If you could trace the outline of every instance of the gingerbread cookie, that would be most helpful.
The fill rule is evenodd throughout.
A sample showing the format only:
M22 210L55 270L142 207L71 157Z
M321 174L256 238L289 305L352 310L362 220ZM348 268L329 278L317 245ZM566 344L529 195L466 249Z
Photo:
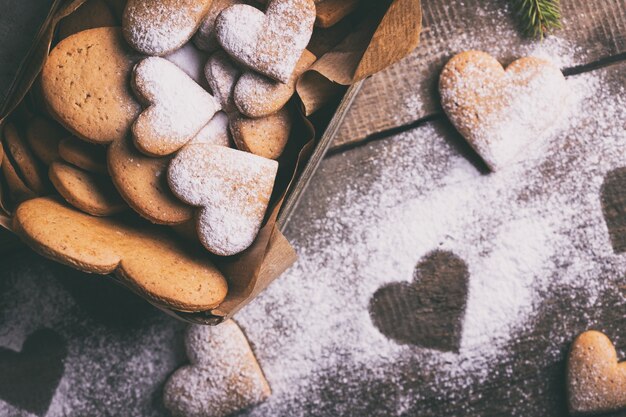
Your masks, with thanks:
M162 156L170 154L178 150L197 134L211 119L220 108L218 101L175 65L165 59L157 57L144 58L134 69L133 87L136 92L150 106L139 115L132 127L135 143L139 150L151 156Z
M59 40L64 39L73 34L89 29L103 27L109 27L119 25L108 4L103 0L87 0L72 13L60 21L58 25L58 34Z
M164 405L175 417L224 417L262 402L270 396L270 388L244 334L234 321L229 320L217 326L190 326L185 337L185 345L190 364L177 370L166 383L164 391Z
M208 86L204 73L204 68L209 56L204 52L196 48L190 41L182 47L163 57L177 66L197 83L203 86Z
M28 188L36 194L41 195L45 194L48 190L48 185L45 174L38 162L22 138L15 126L11 123L7 123L4 128L3 148L6 155L11 162L14 169L19 177Z
M154 223L169 225L182 223L189 220L193 217L193 208L183 203L173 195L168 186L166 176L166 172L170 159L169 157L158 158L148 157L136 150L129 139L116 142L109 147L107 156L108 166L112 181L119 192L131 208L143 217Z
M100 174L108 174L106 160L106 150L103 146L91 144L72 137L64 138L59 144L58 149L58 154L63 160L72 164L88 172Z
M230 122L230 129L234 142L238 149L271 159L277 159L282 153L288 141L292 125L292 116L289 109L285 107L275 114L262 118L256 119L250 118L240 115L232 115Z
M272 191L278 166L277 162L248 153L220 146L201 144L195 144L184 147L171 162L168 171L168 181L173 192L183 201L199 208L197 219L197 231L201 242L209 251L217 255L226 256L237 254L250 246L256 237L263 221Z
M451 122L489 166L493 170L503 167L525 148L537 139L545 137L547 132L561 116L567 96L567 84L563 75L557 67L546 61L535 57L525 57L513 62L505 71L498 61L486 53L477 51L466 51L455 56L445 65L440 77L439 88L443 107Z
M26 200L31 199L36 197L36 195L24 182L17 173L15 168L7 157L6 153L2 152L2 162L0 167L5 181L8 187L9 196L12 204L18 204Z
M73 206L89 214L96 216L109 216L124 211L127 207L108 177L90 173L77 168L63 162L53 162L49 169L49 177L55 188L64 199Z
M224 112L220 111L210 121L188 144L197 144L202 143L230 147L229 122L228 116Z
M245 5L234 5L226 9L218 16L215 26L217 37L221 45L231 56L244 65L271 78L284 83L288 82L311 36L315 19L315 3L311 0L270 0L265 13L251 6Z
M43 117L37 116L32 119L29 123L25 133L25 137L28 145L37 158L47 166L59 158L58 147L61 140L70 135L67 131L54 122Z
M228 113L233 112L237 110L233 99L234 88L239 78L241 71L237 65L232 61L224 51L218 51L210 56L205 67L205 76L209 86L214 95L219 101L223 110Z
M161 56L176 50L189 41L208 12L212 0L128 0L123 16L122 25L125 38L133 48L144 54Z
M193 39L193 41L198 48L208 52L213 52L218 49L220 46L215 34L215 22L219 14L225 9L235 4L250 4L250 1L240 0L213 0L210 7Z
M50 112L62 125L82 139L99 144L107 144L125 137L131 125L141 110L139 103L133 98L129 83L132 67L139 57L126 46L119 28L108 27L87 30L71 36L60 42L51 52L43 68L41 78L42 92Z
M296 82L302 73L303 73L314 63L317 58L310 51L305 50L300 58L292 75L287 83L278 82L258 74L251 72L244 73L239 79L235 87L233 99L239 111L243 114L250 117L257 118L267 116L277 112L287 103L295 91Z
M204 253L187 246L161 229L145 225L139 226L111 218L94 217L72 208L52 198L37 198L23 203L18 207L13 218L13 229L18 236L33 249L42 255L85 272L103 274L114 273L121 281L156 305L186 311L202 311L214 308L224 300L227 292L226 280Z
M586 331L578 336L573 343L568 356L567 371L568 406L572 414L603 413L622 409L626 409L626 363L618 363L616 351L609 338L599 331Z

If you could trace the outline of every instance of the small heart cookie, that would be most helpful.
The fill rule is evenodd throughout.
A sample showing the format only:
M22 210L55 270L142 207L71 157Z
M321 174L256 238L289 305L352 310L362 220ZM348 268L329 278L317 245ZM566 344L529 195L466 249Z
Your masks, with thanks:
M84 212L96 216L109 216L124 211L127 207L108 177L90 173L62 162L55 162L50 165L49 172L50 179L56 189L59 193L68 203Z
M99 144L107 144L125 137L131 125L141 110L141 106L133 97L129 83L133 66L140 57L125 44L120 28L107 27L82 31L63 40L52 50L46 61L41 74L41 90L49 111L64 127L82 139Z
M250 246L258 234L271 196L278 167L278 162L248 153L220 146L201 144L195 144L184 147L171 162L168 171L168 182L173 192L183 201L199 208L197 219L197 230L201 242L209 251L217 255L226 256L237 254Z
M568 406L571 413L577 414L602 413L626 408L626 363L618 363L616 350L607 336L597 331L586 331L578 336L574 341L569 352L567 367Z
M559 69L547 61L533 57L525 57L513 62L505 70L498 61L486 53L477 51L466 51L455 56L445 65L440 76L439 89L443 108L452 123L484 160L491 170L495 170L504 166L533 141L546 136L547 132L563 112L563 104L567 96L567 85L564 77Z
M244 334L234 321L229 320L217 326L204 326L194 325L189 327L185 339L185 345L190 364L177 370L166 383L164 390L164 405L174 416L189 417L224 417L257 404L268 398L270 394L270 388Z
M210 121L188 144L198 144L202 143L207 144L230 147L229 122L228 116L224 112L220 111Z
M209 8L212 0L129 0L124 11L122 22L123 33L129 44L138 51L147 55L164 55L177 49L189 41L198 28Z
M183 223L190 220L193 216L193 208L183 203L172 194L167 183L166 171L171 157L154 158L146 156L138 151L129 140L117 141L109 147L107 157L108 167L113 183L124 199L133 210L152 223L170 225Z
M290 110L285 107L276 113L266 117L256 119L237 114L231 115L230 125L230 129L234 142L238 149L260 156L271 159L276 159L282 155L289 138L292 125L292 116Z
M296 82L302 73L303 73L314 63L317 58L309 51L305 50L300 58L292 75L287 83L278 82L256 73L251 72L247 72L240 77L235 87L233 99L239 111L243 114L250 117L257 118L267 116L277 112L289 101L295 91Z
M193 39L194 44L200 49L208 52L212 52L218 49L220 46L215 34L215 22L219 14L225 9L235 4L250 4L250 2L245 0L213 0L210 7Z
M224 10L218 17L216 23L216 34L221 45L231 56L244 65L275 80L287 83L293 72L311 36L316 15L315 6L313 0L271 0L268 4L265 14L252 6L244 5L234 5Z
M234 63L224 51L218 51L210 56L205 67L205 77L213 93L220 103L223 110L227 113L231 113L237 110L233 98L233 94L234 88L239 78L241 71L238 66Z
M141 113L133 125L132 130L137 148L148 155L155 156L162 156L170 154L178 150L196 135L211 119L220 108L219 102L174 64L165 59L157 57L149 57L138 63L134 71L133 87L136 92L145 102L149 103L149 107Z

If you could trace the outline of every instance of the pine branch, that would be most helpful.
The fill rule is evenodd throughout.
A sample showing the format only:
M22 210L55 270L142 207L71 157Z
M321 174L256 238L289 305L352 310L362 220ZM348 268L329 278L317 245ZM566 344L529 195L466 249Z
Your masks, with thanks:
M561 28L561 15L560 0L514 0L516 4L517 12L524 33L528 36L542 39L550 31Z

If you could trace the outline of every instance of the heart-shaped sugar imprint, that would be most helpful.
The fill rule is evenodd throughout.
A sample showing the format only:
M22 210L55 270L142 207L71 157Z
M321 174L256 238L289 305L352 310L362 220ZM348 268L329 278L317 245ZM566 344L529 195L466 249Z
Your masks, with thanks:
M234 321L229 320L217 326L190 326L185 337L185 345L190 364L177 370L166 383L164 390L164 403L174 416L207 416L224 417L264 401L270 394L270 388L244 334Z
M165 156L178 150L197 134L211 119L216 112L221 108L217 100L196 83L186 74L174 64L165 59L157 57L151 57L143 60L134 68L133 87L138 95L151 105L141 113L132 127L135 143L139 150L151 156Z
M567 96L567 85L564 77L559 69L547 61L533 57L524 57L513 62L505 70L498 61L486 53L477 51L466 51L455 56L445 65L440 76L439 89L443 108L452 123L492 170L500 169L516 157L518 153L537 139L544 138L563 113L565 100Z
M208 11L212 0L128 0L122 20L123 33L128 43L139 52L149 55L164 55L177 49L186 43L194 34Z
M299 59L310 39L316 15L314 0L271 0L268 4L265 14L252 6L244 5L234 5L224 10L218 17L216 23L216 35L223 48L234 58L246 66L258 72L283 83L287 83L293 72Z
M414 274L414 283L396 282L388 284L378 289L370 300L369 310L373 323L384 335L403 344L409 344L446 351L459 352L462 332L462 321L466 306L469 274L465 262L452 253L438 250L428 254L417 264Z
M626 408L626 363L618 363L616 350L607 336L597 331L586 331L578 336L574 341L569 352L567 367L568 406L571 413L577 414L602 413Z
M277 162L245 152L221 146L205 144L190 144L181 150L170 164L168 172L168 182L173 192L183 201L199 208L197 219L197 231L201 242L212 253L222 256L234 255L248 248L254 240L262 224L272 191L278 166Z
M48 409L64 371L64 362L67 355L67 348L65 340L53 330L47 329L40 329L28 336L19 353L5 348L0 347L0 399L9 403L21 409L39 416L44 415Z

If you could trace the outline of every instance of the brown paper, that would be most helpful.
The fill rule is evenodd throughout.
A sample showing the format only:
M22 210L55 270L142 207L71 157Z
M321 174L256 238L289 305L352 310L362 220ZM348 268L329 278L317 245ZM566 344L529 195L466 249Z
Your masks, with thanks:
M298 82L298 94L302 102L299 113L300 123L295 123L288 145L280 159L280 168L265 224L250 248L238 255L217 260L216 264L225 275L229 283L229 292L224 302L217 308L211 311L194 313L178 312L162 306L156 306L171 314L186 321L208 324L216 324L231 316L254 298L296 261L296 253L276 225L282 205L291 188L297 183L299 176L316 146L314 127L305 117L328 102L331 98L344 91L345 87L395 62L410 52L417 44L421 27L420 0L396 0L383 2L375 1L366 8L367 17L341 42L324 54ZM0 125L22 100L32 86L44 63L51 46L56 26L61 19L76 10L86 0L55 1L39 40L29 53L28 63L22 70L5 109L0 116ZM4 210L5 214L0 216L0 227L11 230L10 211ZM321 50L332 47L327 40Z

